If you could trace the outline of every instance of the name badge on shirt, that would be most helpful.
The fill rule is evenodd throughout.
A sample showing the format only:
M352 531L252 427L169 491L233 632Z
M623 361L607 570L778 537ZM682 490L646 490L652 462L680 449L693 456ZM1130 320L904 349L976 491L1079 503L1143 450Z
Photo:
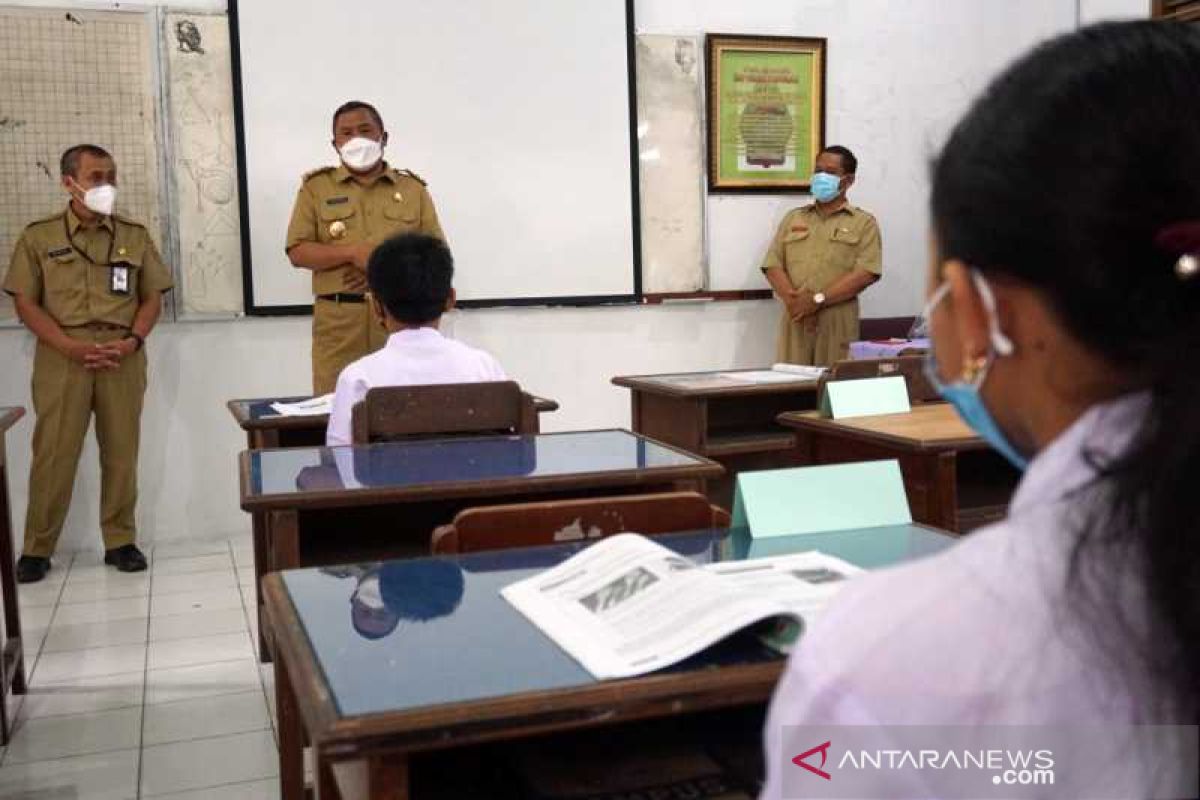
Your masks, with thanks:
M112 293L126 295L130 293L129 282L129 269L125 266L113 265L110 271L110 289Z

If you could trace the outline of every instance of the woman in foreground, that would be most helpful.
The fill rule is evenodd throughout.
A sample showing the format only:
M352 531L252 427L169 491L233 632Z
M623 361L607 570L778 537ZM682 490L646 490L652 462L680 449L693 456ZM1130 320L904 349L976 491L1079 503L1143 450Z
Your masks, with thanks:
M1196 743L1185 728L1134 728L1140 725L1196 725L1200 711L1200 242L1200 26L1141 21L1091 27L1040 46L999 76L954 130L934 168L932 199L934 248L928 314L934 343L929 370L969 425L1026 472L1003 522L971 534L942 555L867 577L848 587L800 642L776 690L765 735L768 780L762 797L844 797L850 784L864 797L955 796L1070 797L1194 796ZM945 751L981 746L1005 734L1012 749L1049 750L1054 786L1020 785L1020 772L959 769ZM884 726L961 726L926 730L928 748L944 752L916 770L858 767L844 755L864 737L882 749L915 750L914 732Z

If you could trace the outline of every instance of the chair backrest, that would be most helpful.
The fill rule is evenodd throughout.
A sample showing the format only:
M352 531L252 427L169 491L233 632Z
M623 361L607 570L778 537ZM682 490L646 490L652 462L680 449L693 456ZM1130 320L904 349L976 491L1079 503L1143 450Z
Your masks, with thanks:
M928 381L923 370L923 356L913 355L874 359L846 360L837 362L828 369L822 378L819 390L823 392L825 383L831 381L851 380L882 377L899 376L904 378L911 403L918 404L939 400L940 396Z
M597 538L630 531L648 535L681 531L729 527L729 513L710 504L707 498L695 492L672 492L487 506L467 509L459 513L451 524L439 527L434 531L431 546L432 554L448 554L534 546Z
M355 444L436 436L498 433L503 434L536 432L537 419L532 397L523 393L514 381L382 387L370 388L364 399L352 409L352 438Z

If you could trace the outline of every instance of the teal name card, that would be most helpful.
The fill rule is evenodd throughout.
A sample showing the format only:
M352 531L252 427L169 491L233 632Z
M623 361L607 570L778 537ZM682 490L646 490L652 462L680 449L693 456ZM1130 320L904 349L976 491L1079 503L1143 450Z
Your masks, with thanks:
M827 382L822 396L820 412L822 416L838 419L854 417L910 412L911 408L905 380L902 376L887 377Z
M893 525L910 524L912 520L898 461L888 460L738 473L732 515L732 526L747 528L753 538L773 537Z

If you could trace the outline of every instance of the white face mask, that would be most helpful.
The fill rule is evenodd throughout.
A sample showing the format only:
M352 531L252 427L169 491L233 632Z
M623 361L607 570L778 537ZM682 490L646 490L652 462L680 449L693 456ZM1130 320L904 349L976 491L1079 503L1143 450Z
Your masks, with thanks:
M82 202L90 211L103 216L110 216L114 209L116 197L116 188L109 184L104 184L85 190L72 180L76 187L83 192Z
M364 137L354 137L345 143L339 150L339 154L344 164L352 170L360 172L368 171L377 165L382 158L383 147L380 142Z

